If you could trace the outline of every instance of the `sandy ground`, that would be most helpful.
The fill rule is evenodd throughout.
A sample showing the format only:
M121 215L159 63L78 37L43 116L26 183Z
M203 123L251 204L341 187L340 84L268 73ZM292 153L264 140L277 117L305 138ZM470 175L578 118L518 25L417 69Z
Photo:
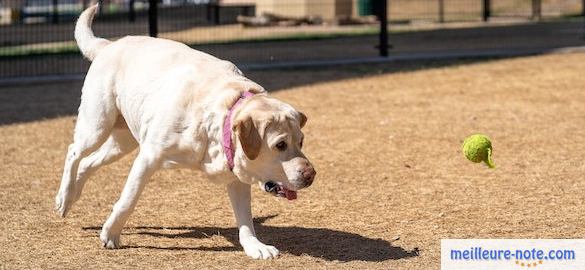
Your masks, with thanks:
M0 227L0 268L73 269L139 268L152 269L438 269L441 238L583 238L583 202L585 198L585 163L582 156L585 151L585 76L585 54L566 54L492 61L479 63L463 62L441 67L437 65L402 68L394 66L356 66L331 69L270 71L250 74L271 89L281 89L273 95L295 105L310 117L305 130L305 151L319 170L315 184L299 194L298 201L291 203L271 197L254 188L253 210L260 239L279 248L283 255L274 261L255 261L247 258L235 240L237 234L228 200L222 187L208 184L201 173L185 170L163 171L156 174L143 195L123 234L123 250L102 250L98 237L99 230L120 192L133 155L98 172L87 185L84 194L66 219L59 218L52 210L66 148L71 139L74 117L68 116L42 120L44 109L50 117L71 113L79 98L71 88L79 83L61 85L64 97L58 97L54 85L2 89L2 107L11 107L19 113L37 115L19 118L14 111L1 111L2 123L19 122L0 126ZM459 151L463 137L476 132L488 134L493 139L496 170L467 161Z

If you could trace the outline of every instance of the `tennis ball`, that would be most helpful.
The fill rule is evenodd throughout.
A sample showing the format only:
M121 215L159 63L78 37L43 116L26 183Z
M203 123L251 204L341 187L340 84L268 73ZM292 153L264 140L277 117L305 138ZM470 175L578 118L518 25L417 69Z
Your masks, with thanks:
M490 139L486 136L482 134L475 134L468 137L464 140L462 148L463 152L467 159L473 162L478 163L482 161L486 163L489 168L496 168L491 158L492 152L492 147Z

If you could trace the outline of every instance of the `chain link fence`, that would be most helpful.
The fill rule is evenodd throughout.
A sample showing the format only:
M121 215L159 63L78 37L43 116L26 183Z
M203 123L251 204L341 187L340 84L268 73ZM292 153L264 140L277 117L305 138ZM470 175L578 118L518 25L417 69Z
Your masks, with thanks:
M385 21L380 11L385 9L390 31L390 54L411 51L414 47L419 52L447 49L437 44L453 44L455 30L441 32L437 29L484 27L488 25L496 25L525 23L533 25L535 21L558 22L572 21L570 25L556 26L570 32L576 40L559 45L579 45L582 35L579 18L584 12L583 8L585 0L388 0L387 7L381 6L382 0L164 0L160 1L118 0L104 0L93 27L96 36L115 39L128 35L146 35L155 33L160 37L175 40L241 65L246 65L376 57L387 46L380 46L380 28L380 20ZM71 0L0 0L0 78L73 74L83 74L90 64L80 56L73 38L74 21L89 1ZM454 50L499 42L496 33L485 39L472 39L475 32L462 30L457 34L461 43L450 47ZM425 41L431 31L434 43ZM515 42L534 42L529 37ZM546 25L535 24L542 29L546 29Z

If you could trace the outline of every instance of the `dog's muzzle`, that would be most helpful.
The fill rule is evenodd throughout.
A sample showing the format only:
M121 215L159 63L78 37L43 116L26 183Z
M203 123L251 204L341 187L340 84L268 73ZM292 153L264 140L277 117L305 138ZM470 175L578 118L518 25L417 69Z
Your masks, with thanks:
M274 195L278 197L283 197L287 199L288 200L295 200L297 197L297 192L293 190L288 189L282 185L279 184L271 181L267 181L269 182L264 183L264 189L265 191Z

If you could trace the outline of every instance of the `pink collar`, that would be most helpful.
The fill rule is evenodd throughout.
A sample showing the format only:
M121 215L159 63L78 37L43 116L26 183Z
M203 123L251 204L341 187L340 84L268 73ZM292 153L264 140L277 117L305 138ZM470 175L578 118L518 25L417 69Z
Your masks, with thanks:
M254 93L247 91L241 93L240 97L237 101L228 111L224 121L223 132L223 149L228 162L228 165L231 171L234 167L234 156L235 148L232 142L232 114L236 107L237 108L244 99L254 96Z

